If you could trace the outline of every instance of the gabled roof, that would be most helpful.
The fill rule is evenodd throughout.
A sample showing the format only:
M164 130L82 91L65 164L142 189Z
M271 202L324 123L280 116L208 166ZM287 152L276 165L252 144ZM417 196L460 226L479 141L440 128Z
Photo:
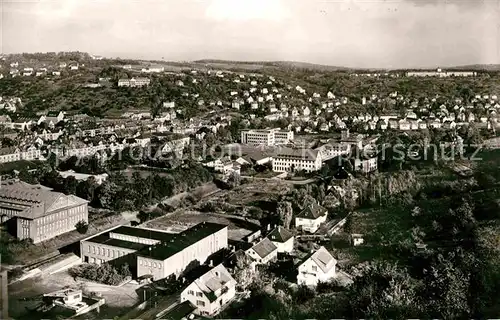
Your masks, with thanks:
M194 281L194 282L199 288L207 297L211 302L215 301L221 294L216 292L221 289L229 283L234 285L236 281L230 274L226 268L221 264L220 264L215 267Z
M267 238L265 238L251 248L254 251L262 258L266 257L273 252L277 250L277 247Z
M295 159L299 160L316 161L318 154L318 150L306 149L281 148L277 153L275 157L280 158Z
M321 246L318 250L313 253L309 255L303 260L302 264L309 260L311 260L325 273L327 273L330 269L336 265L337 261L330 253L325 247Z
M267 236L267 238L273 242L285 243L287 241L291 238L293 237L293 235L290 231L285 228L281 226L278 226L270 232Z
M51 111L47 112L47 113L46 117L58 117L58 115L59 115L61 111Z
M313 202L298 214L297 217L302 218L312 219L316 219L327 214L327 210L323 207L317 203Z
M18 212L18 213L15 215L33 219L44 215L49 212L57 210L61 208L85 203L87 201L73 195L65 195L61 193L52 191L51 189L40 185L33 185L20 181L9 181L11 182L4 183L0 189L0 202L8 203L9 204L16 203Z

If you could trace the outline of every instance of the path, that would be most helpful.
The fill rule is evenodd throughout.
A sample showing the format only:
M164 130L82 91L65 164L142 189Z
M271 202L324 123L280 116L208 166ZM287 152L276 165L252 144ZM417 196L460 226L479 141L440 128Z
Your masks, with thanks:
M285 183L296 185L303 185L315 182L317 180L316 178L312 178L304 180L287 180L274 177L270 178L261 177L245 176L244 175L240 177L243 178L251 180L273 181L279 181Z

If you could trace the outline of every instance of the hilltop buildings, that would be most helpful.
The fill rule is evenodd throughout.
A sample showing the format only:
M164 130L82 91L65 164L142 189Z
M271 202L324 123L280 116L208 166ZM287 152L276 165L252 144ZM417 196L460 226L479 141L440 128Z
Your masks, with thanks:
M118 87L140 87L147 86L149 85L151 80L149 78L145 78L139 77L138 78L124 79L119 79L118 83Z
M36 243L47 240L62 234L76 229L75 225L80 221L88 222L88 214L87 201L73 195L65 195L61 193L53 191L45 187L38 185L33 185L20 181L9 181L2 184L0 190L0 214L2 223L15 218L15 230L12 230L18 239L31 239Z
M443 71L443 70L439 68L435 71L415 71L407 72L406 75L408 77L468 77L477 76L477 72L469 71Z

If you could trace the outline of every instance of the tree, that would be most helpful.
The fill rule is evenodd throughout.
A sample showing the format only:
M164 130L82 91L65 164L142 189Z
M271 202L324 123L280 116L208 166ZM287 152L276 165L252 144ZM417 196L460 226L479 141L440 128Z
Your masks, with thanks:
M288 201L279 201L277 205L277 213L280 217L281 223L285 228L289 229L292 221L293 214L293 210L292 203Z
M227 183L229 188L232 189L240 185L241 178L239 174L236 172L232 172L229 177L227 181Z
M349 318L391 319L403 319L418 316L420 310L416 294L416 283L409 275L406 270L388 262L372 262L366 269L362 275L355 278L353 283L349 288L347 295Z
M69 176L63 180L63 183L61 188L61 192L62 192L67 195L73 194L72 195L76 194L76 190L78 185L78 182L74 176Z
M80 197L89 201L93 201L95 197L95 193L97 188L98 188L98 184L93 176L92 176L87 179L88 180L81 181L78 185L76 189L76 194L79 198Z
M87 222L83 220L81 220L76 223L75 227L78 232L82 234L86 234L88 230L89 226Z

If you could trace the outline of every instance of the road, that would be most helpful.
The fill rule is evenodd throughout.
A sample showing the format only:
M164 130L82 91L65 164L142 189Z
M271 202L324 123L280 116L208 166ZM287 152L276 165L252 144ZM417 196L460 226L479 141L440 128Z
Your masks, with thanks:
M317 180L316 178L312 178L304 180L289 180L272 177L273 178L258 177L248 176L244 176L244 175L240 177L243 178L253 180L272 181L278 181L290 184L297 185L303 185L315 182Z

